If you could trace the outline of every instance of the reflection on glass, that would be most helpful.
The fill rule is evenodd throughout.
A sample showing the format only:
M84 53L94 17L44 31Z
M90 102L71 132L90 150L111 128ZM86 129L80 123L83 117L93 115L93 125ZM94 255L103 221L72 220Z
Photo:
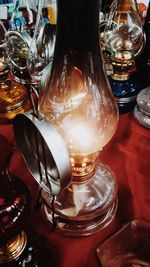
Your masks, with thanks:
M22 32L26 31L31 36L33 35L35 22L37 9L35 3L35 1L23 0L15 0L14 3L14 9L11 18L9 22L9 30L13 30L15 31Z
M31 83L31 78L29 72L27 71L26 62L28 56L29 50L29 46L30 46L34 30L35 23L37 10L35 3L28 0L16 0L14 4L14 10L12 14L11 18L9 22L9 29L6 34L7 46L7 50L9 62L10 66L11 66L12 72L16 81L24 84Z
M29 51L29 54L27 60L27 67L30 74L33 80L39 82L43 73L44 68L50 63L52 62L55 41L56 27L56 21L55 24L51 24L49 20L48 19L48 14L45 13L45 9L47 11L49 6L46 8L44 0L40 0L39 2L37 18L35 28L34 34Z
M6 51L6 47L5 36L6 30L1 20L0 22L0 73L4 72L7 68L8 69L7 55Z
M101 55L99 47L99 37L98 33L99 19L99 0L93 2L84 0L62 1L58 0L58 18L56 42L52 68L52 72L46 87L41 92L39 100L39 111L41 115L52 123L57 129L65 141L69 152L72 165L73 182L69 187L61 192L56 198L55 205L56 217L58 220L57 228L67 234L74 235L87 235L93 233L99 229L105 227L113 218L116 211L116 197L117 187L113 173L101 163L96 161L100 151L111 139L117 127L118 117L117 107L104 72ZM51 204L51 197L45 192L43 192L43 197L47 203L45 211L49 220L52 220L50 208ZM86 23L84 23L83 13L85 13L87 18Z

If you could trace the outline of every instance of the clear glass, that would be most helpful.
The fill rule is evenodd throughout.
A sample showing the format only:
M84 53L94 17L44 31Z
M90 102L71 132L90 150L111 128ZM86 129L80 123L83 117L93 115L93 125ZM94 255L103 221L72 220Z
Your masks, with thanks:
M100 169L100 165L96 161L100 151L111 139L116 129L118 121L118 110L107 79L104 70L99 44L99 0L96 0L92 2L83 0L77 1L65 1L58 0L57 5L57 9L58 13L57 18L57 32L51 76L44 86L39 99L39 111L42 116L50 121L57 129L65 141L67 145L72 165L73 182L70 187L56 196L55 205L55 212L61 216L59 217L57 227L68 234L82 235L92 233L102 227L102 220L104 227L108 214L114 214L116 199L116 184L114 174L106 168L106 171ZM100 186L98 188L98 177L101 181L102 176L103 183L99 182ZM66 224L62 223L65 214ZM47 204L47 195L43 194ZM86 21L82 14L86 14Z
M110 53L112 62L114 69L116 65L121 66L119 69L121 73L121 67L124 68L124 79L127 74L128 67L132 64L135 58L139 55L142 50L143 46L143 38L144 40L143 28L141 20L137 6L136 0L124 0L122 1L118 0L114 0L111 9L104 33L104 38L106 47ZM114 79L116 74L112 74ZM126 68L126 74L125 71L125 66ZM116 77L118 73L117 72Z
M37 9L34 1L24 0L16 0L14 4L14 10L12 14L11 18L9 22L9 30L8 30L6 35L7 45L7 51L9 62L10 67L11 65L12 72L14 76L16 81L24 84L29 83L31 83L31 77L27 69L26 64L27 56L28 58L29 49L31 42L33 36L35 23L36 19Z
M149 251L150 243L150 222L141 219L137 219L135 220L130 222L122 227L118 232L98 246L97 250L97 254L101 264L100 266L105 267L149 267L150 265L150 255Z
M140 91L140 92L137 96L137 105L134 109L134 116L138 121L140 124L148 128L150 128L150 87L149 87L147 88L146 88Z
M91 174L88 181L86 176L80 183L78 177L65 189L60 192L55 198L54 208L53 205L53 199L51 195L46 191L42 191L42 198L43 202L42 209L44 215L50 222L56 226L56 229L64 234L72 236L85 236L93 234L98 231L108 226L115 216L118 204L117 199L117 187L114 173L110 169L109 167L98 161L96 163L96 167L91 178Z
M56 10L52 11L55 7L51 5L48 1L43 0L39 0L38 3L38 11L37 15L35 28L34 33L30 47L28 56L27 61L27 68L32 78L35 82L39 82L41 79L41 77L46 66L52 62L55 41L56 29L56 20L51 18L49 14L51 9L51 13L56 14Z

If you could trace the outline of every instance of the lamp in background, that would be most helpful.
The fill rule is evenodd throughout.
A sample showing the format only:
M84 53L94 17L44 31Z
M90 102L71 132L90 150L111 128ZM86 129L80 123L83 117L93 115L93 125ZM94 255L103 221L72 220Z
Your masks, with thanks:
M150 85L150 1L147 10L146 16L144 19L144 25L143 25L145 36L146 42L144 48L144 49L139 57L138 57L136 61L137 73L138 77L139 75L140 82L142 85L142 90Z
M108 0L106 1L102 1L102 5L100 10L99 19L99 28L100 42L102 53L104 59L104 63L106 74L109 75L112 73L112 66L110 58L110 54L106 47L104 37L104 30L107 23L111 7L111 5L113 1L112 0Z
M24 229L26 226L26 222L29 218L31 210L31 195L29 189L23 181L17 177L11 174L4 170L0 175L0 187L1 185L0 194L1 201L0 206L1 211L0 218L0 265L9 266L9 262L12 267L15 266L15 260L19 259L20 256L24 250L26 246L27 242L27 237L26 233ZM13 264L14 261L14 265Z
M11 18L9 22L9 26L10 26L5 36L6 37L7 51L9 62L10 67L11 65L11 70L13 74L15 81L22 84L31 84L32 80L30 74L27 69L26 62L28 56L29 50L30 44L31 46L32 37L34 32L34 28L36 19L37 9L35 3L28 0L24 0L20 1L19 0L15 0L14 6L14 10L12 14Z
M39 84L42 75L44 70L48 64L51 64L53 57L54 47L55 43L56 29L56 19L54 16L55 13L56 15L56 9L54 6L50 5L48 1L43 0L39 0L38 3L38 9L35 28L28 55L27 60L27 68L29 73L32 78L32 81L36 83L37 84ZM53 11L53 15L53 19L50 18L48 12L49 10Z
M4 71L7 72L8 72L9 68L8 67L7 56L6 49L5 34L7 31L1 20L0 23L0 71L1 75Z
M148 87L143 89L138 93L136 101L137 103L137 105L135 107L133 112L134 116L140 124L147 128L150 128L150 87Z
M50 222L55 224L57 230L68 235L79 236L90 235L107 226L113 219L115 215L117 207L117 184L115 176L109 167L99 161L99 153L103 148L111 139L116 129L118 121L118 111L116 103L103 68L103 64L99 44L99 10L100 4L99 0L89 1L91 0L57 0L57 27L55 47L51 71L50 76L46 80L40 93L38 104L38 114L33 115L29 114L19 115L15 117L14 124L16 139L21 150L24 158L30 170L42 188L42 207L43 213ZM69 156L65 153L60 139L64 141ZM66 162L70 162L71 168L71 175L69 171L69 166ZM18 131L21 127L21 135ZM66 182L63 181L65 177Z
M28 187L24 181L18 177L14 175L9 172L9 165L14 148L3 136L0 136L1 144L2 149L0 149L0 153L5 155L1 157L2 160L0 168L0 266L6 267L11 266L11 267L20 266L38 266L36 267L45 266L54 266L54 263L52 262L51 249L46 238L35 233L28 224L33 205L32 201L32 197ZM5 147L6 153L3 153Z
M136 102L136 96L140 89L140 84L138 83L138 79L134 74L134 61L136 57L140 54L144 46L144 37L143 28L136 2L136 0L124 0L122 1L118 0L114 0L111 6L111 9L107 23L105 27L104 34L105 45L110 54L113 68L113 71L110 77L110 81L113 93L117 100L119 109L121 113L127 112L133 108Z
M29 104L27 100L27 93L26 88L22 85L15 82L14 80L10 79L9 73L10 69L8 61L8 57L6 49L6 42L5 35L7 32L2 22L0 22L0 121L4 122L9 120L13 118L16 114L21 113L28 109L29 109Z

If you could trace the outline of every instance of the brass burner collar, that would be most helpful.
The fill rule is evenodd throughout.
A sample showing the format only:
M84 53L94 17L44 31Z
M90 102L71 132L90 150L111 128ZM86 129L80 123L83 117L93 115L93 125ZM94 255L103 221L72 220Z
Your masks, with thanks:
M13 261L14 260L18 259L21 254L25 248L26 247L27 239L26 233L24 231L20 231L22 232L16 236L12 239L10 240L4 245L0 247L0 264L2 264Z

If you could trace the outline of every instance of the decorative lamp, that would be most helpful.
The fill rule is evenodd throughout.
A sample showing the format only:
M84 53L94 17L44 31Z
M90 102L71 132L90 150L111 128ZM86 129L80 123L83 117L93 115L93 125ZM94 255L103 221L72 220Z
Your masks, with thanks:
M25 223L29 217L31 209L31 197L30 192L24 182L17 177L7 173L3 172L0 175L0 201L1 199L0 206L0 265L3 264L9 267L9 262L12 262L19 258L26 246L27 242L27 236L24 227L25 227Z
M111 6L111 9L107 23L105 27L104 34L105 45L111 56L111 61L113 68L112 74L110 76L110 81L113 93L117 100L118 106L121 114L127 112L133 108L136 102L136 96L141 88L138 82L138 78L133 75L135 66L134 61L136 57L140 54L144 46L144 37L143 28L141 20L137 6L136 0L124 0L122 1L118 0L114 0Z
M16 114L21 113L28 109L29 109L29 102L27 99L27 93L26 88L22 85L9 78L11 78L10 74L10 70L8 62L8 58L6 50L6 42L5 35L7 32L2 22L0 22L0 121L4 122L9 120L13 118Z
M2 160L0 168L0 266L6 267L27 266L25 267L34 266L40 267L41 266L49 267L54 265L52 258L50 245L44 236L41 236L36 233L29 226L27 227L28 222L32 208L31 194L27 186L23 180L14 175L9 172L9 164L14 148L10 142L2 136L0 136L1 146L0 152L2 153L5 147L6 152L4 156L1 157Z
M30 75L27 69L26 62L28 56L29 50L31 43L36 19L37 9L33 2L32 3L28 0L16 0L14 4L14 10L12 14L11 18L9 22L10 27L5 36L6 37L7 51L9 62L14 78L18 83L27 84L31 84L32 80Z
M16 116L14 123L14 128L17 141L27 165L36 179L42 187L42 208L44 216L52 223L54 223L58 231L68 235L81 236L92 234L108 225L113 219L115 215L117 207L117 185L115 176L109 167L99 161L99 153L112 137L116 129L118 121L118 112L116 103L104 71L99 44L99 0L90 1L84 0L57 0L57 29L55 47L51 73L39 96L38 111L35 116L27 114ZM54 185L54 181L63 181L60 171L62 168L66 171L69 165L65 165L64 151L58 143L60 138L65 142L68 154L66 161L68 157L71 165L70 183L66 182L64 187L52 192ZM51 151L53 161L58 168L53 168L54 164L50 164L50 156L46 155ZM29 162L29 154L40 163ZM53 128L53 133L57 131L58 141L56 135L51 134L49 127ZM41 175L37 174L38 167L35 168L35 165L40 167L40 171ZM49 166L51 166L53 172L50 176ZM20 124L22 129L21 138L19 132ZM45 122L47 126L42 128ZM50 138L55 136L55 140Z

